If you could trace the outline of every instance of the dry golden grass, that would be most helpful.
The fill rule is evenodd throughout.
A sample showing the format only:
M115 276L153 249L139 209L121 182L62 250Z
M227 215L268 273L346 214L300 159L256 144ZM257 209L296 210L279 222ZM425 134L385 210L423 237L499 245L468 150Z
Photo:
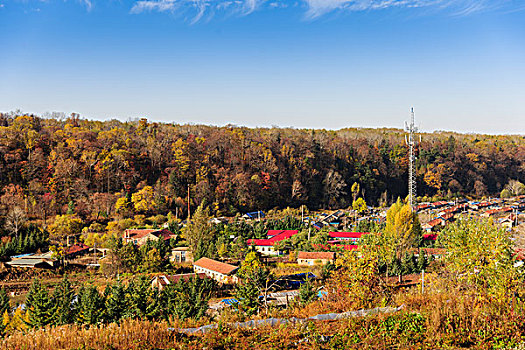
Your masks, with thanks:
M98 327L88 328L76 325L69 325L60 327L46 328L31 331L14 333L1 341L0 349L27 350L33 349L37 350L46 349L135 349L175 348L178 334L168 330L168 324L164 322L156 322L129 320L124 320L120 325L114 324Z

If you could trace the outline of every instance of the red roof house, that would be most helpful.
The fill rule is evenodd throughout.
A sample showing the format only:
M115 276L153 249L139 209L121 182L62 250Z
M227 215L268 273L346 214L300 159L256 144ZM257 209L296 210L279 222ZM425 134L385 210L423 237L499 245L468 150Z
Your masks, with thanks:
M178 236L170 231L166 229L126 229L123 235L123 242L127 243L131 242L138 245L143 245L149 240L156 241L162 239L165 241Z
M65 257L70 259L81 255L87 254L89 251L90 247L82 243L76 243L66 249L65 253Z
M277 242L287 239L293 236L298 233L298 230L269 230L267 235L272 237L271 238L263 239L249 239L247 242L248 245L254 245L257 251L263 254L268 255L278 255L282 252L274 250L273 245Z
M359 240L362 236L362 235L369 234L369 232L329 232L330 239L331 238L335 240L350 240L355 241Z

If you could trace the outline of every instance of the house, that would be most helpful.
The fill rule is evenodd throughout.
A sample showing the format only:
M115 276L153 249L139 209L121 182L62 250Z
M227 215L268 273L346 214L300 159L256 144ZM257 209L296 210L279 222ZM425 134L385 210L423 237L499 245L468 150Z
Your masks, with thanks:
M193 257L191 252L188 247L176 247L171 250L171 253L169 257L170 262L179 263L183 263L187 262L189 263L193 263Z
M466 209L468 205L464 204L459 204L443 210L438 213L438 216L451 215L452 215Z
M485 208L487 208L496 204L495 202L486 201L484 202L473 202L469 205L471 209L475 210L479 210Z
M235 283L239 280L234 274L239 267L204 257L194 262L194 269L195 273L202 273L220 283Z
M155 276L152 280L151 284L152 288L156 288L161 291L168 285L176 283L180 280L188 281L193 278L198 278L203 279L208 277L203 273L190 273L188 274L166 275Z
M439 202L435 202L431 204L434 209L440 208L449 204L448 202L444 201L437 201Z
M331 240L346 240L350 241L354 243L358 241L363 236L361 235L369 234L369 232L329 232L329 237L330 235Z
M485 211L481 216L488 217L512 211L512 208L510 207L504 207L502 208L498 208Z
M422 211L424 210L432 207L431 204L427 203L423 203L416 205L414 209L416 213L417 212Z
M274 249L274 245L275 243L289 238L298 233L298 230L269 230L267 234L270 238L264 239L249 239L247 242L248 245L254 245L256 250L262 254L267 255L280 255L284 253L284 252Z
M345 245L334 243L330 243L330 240L327 245L323 244L312 244L313 248L320 251L329 251L335 248L335 249L340 250L347 250L347 251L360 249L358 245ZM335 242L340 242L338 241L332 241Z
M428 232L430 232L440 226L442 226L445 224L445 220L443 218L439 217L437 218L436 218L427 222L427 223L421 225L422 229Z
M253 212L250 212L243 215L242 218L247 219L258 219L263 218L265 217L265 213L262 211L257 211Z
M52 268L57 267L58 263L56 259L52 258L52 252L49 252L41 254L34 254L24 255L20 257L16 257L10 261L5 263L9 266L14 267L44 268Z
M450 213L447 213L437 216L442 219L444 222L445 224L446 222L447 221L452 221L453 218L454 220L454 214Z
M73 259L77 257L82 256L89 253L90 249L91 248L83 243L76 243L71 246L67 247L65 251L65 258L68 259Z
M423 240L426 241L436 241L438 234L424 234L423 236Z
M166 241L172 238L177 238L177 235L170 231L166 229L126 229L123 235L123 239L124 243L133 243L140 246L145 244L148 240L155 241L162 239Z
M518 223L518 216L517 216L514 214L510 214L510 215L504 218L499 219L498 222L509 231Z
M305 252L299 251L297 258L297 263L300 265L325 265L329 263L333 263L335 259L335 252Z

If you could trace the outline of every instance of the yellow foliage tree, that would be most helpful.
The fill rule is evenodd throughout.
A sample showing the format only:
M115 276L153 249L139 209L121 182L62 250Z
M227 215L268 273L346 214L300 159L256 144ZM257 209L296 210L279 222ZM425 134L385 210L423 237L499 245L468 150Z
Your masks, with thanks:
M383 256L386 261L392 261L395 257L399 258L411 247L417 244L422 237L422 232L418 217L412 210L408 204L404 204L399 198L387 212L386 225L383 233L376 236L379 241L379 246Z
M74 215L66 214L64 215L57 215L53 224L49 226L49 230L54 238L63 238L69 235L72 235L80 233L82 229L82 220Z
M6 332L9 334L15 331L22 331L26 329L27 329L27 325L25 321L26 317L25 318L25 313L22 309L21 307L18 307L10 319L8 324L6 326ZM4 318L5 320L5 315Z
M343 311L364 308L369 308L386 305L391 298L391 292L387 285L380 275L379 266L380 253L371 246L363 246L358 250L347 251L344 256L336 261L338 269L334 271L327 285L327 289L330 291L328 295L328 301L332 303L333 311Z
M154 199L154 194L152 186L146 186L132 195L131 200L133 204L136 211L141 212L147 212L155 208L156 208L156 203Z
M486 291L492 295L504 300L514 296L514 293L523 282L523 277L514 265L512 245L509 232L498 226L490 219L460 219L443 230L439 237L440 242L444 245L448 253L445 257L447 269L457 276L459 280L468 284L473 291Z

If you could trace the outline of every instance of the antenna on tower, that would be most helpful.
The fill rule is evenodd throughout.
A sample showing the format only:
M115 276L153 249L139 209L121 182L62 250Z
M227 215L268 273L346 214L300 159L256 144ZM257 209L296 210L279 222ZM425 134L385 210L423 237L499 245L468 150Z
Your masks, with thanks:
M411 108L411 116L410 125L405 121L405 129L408 134L408 139L405 135L405 140L409 148L409 163L408 186L408 190L409 196L408 200L409 204L412 209L414 208L417 187L416 183L415 164L415 154L414 150L417 140L416 142L415 134L419 131L415 124L415 117L414 108Z

